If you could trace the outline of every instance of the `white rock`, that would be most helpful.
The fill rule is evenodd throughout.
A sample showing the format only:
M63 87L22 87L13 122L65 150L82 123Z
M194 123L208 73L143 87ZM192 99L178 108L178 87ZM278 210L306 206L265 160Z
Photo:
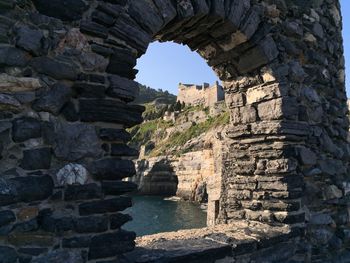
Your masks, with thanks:
M64 185L81 184L81 185L85 184L88 180L88 172L85 167L79 164L75 164L71 163L72 164L68 164L58 171L57 175L57 180L59 185Z

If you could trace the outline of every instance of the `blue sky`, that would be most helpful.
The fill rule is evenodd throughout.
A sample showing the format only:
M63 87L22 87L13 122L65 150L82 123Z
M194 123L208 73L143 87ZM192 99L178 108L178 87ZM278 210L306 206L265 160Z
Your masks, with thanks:
M218 79L214 72L206 63L204 59L199 56L196 52L192 52L187 46L185 46L170 42L162 43L154 42L149 47L145 55L144 55L139 59L136 67L139 71L136 80L140 83L151 87L157 89L167 90L173 94L177 94L178 82L186 83L199 84L206 82L213 84ZM343 20L343 32L345 52L346 69L347 81L346 87L348 96L350 96L350 0L341 0Z

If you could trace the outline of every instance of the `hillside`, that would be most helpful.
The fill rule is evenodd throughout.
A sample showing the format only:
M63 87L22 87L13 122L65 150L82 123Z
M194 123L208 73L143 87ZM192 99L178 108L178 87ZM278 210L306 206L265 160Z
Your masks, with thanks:
M175 113L176 117L172 120L165 120L161 117L147 121L130 129L132 137L130 144L133 147L139 149L144 145L146 156L151 157L174 154L179 155L190 151L194 148L202 148L204 142L200 142L200 138L210 131L214 130L217 128L225 126L229 121L229 116L224 103L218 105L217 111L211 111L207 108L200 106L187 106L182 109L181 112Z
M134 102L136 104L145 104L149 103L160 104L172 104L176 102L176 96L172 94L167 91L163 91L162 89L158 89L158 90L140 84L139 86L140 90L139 91L139 95Z

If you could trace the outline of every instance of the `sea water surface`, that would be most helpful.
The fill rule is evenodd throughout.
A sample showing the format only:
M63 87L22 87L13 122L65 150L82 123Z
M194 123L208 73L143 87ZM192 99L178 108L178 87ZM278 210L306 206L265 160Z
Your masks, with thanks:
M156 196L132 196L133 200L133 206L123 212L130 214L133 218L133 220L124 225L123 228L124 229L136 232L137 236L147 235L164 232L174 231L182 229L201 228L206 226L206 211L201 209L200 205L185 201L173 201L164 197Z

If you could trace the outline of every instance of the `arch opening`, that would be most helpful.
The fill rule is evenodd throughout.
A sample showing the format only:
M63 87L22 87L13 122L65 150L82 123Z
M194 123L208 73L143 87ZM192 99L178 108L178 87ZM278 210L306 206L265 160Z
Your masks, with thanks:
M215 215L211 222L219 225L198 231L182 232L173 235L138 241L143 246L135 251L137 257L146 260L194 260L212 262L226 256L233 260L262 261L316 261L320 259L348 258L348 207L349 184L348 171L350 152L347 137L349 129L344 84L344 66L341 30L340 1L272 1L128 0L108 1L68 0L69 10L58 0L0 1L0 120L0 255L7 261L49 262L53 260L65 262L87 262L122 260L135 248L135 234L121 229L131 218L121 212L133 204L125 194L135 189L135 184L121 180L134 175L135 169L131 160L137 153L127 145L131 135L124 130L140 123L144 108L131 103L136 97L138 85L135 81L137 58L144 54L152 40L169 41L185 44L202 56L218 75L224 87L226 104L230 114L230 126L226 132L221 159L222 177L215 202L211 204Z

